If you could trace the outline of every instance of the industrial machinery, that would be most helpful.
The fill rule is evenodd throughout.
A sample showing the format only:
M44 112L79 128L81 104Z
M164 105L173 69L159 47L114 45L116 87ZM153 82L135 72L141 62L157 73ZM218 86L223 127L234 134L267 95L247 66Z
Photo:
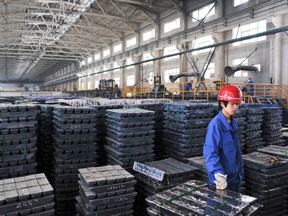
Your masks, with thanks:
M99 87L94 91L98 91L97 97L98 96L105 98L110 98L108 99L115 98L120 98L121 96L121 91L116 83L116 81L112 79L101 79L99 83Z
M172 96L171 95L171 94L166 88L164 84L161 84L161 77L160 75L156 75L155 77L154 75L154 85L152 89L152 94L157 94L157 96L162 97Z

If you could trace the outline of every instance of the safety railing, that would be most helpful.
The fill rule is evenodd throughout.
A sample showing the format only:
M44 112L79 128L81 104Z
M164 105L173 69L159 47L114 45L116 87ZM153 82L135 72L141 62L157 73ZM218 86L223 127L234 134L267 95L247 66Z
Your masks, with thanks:
M215 100L219 91L223 86L228 84L221 80L204 80L206 81L197 82L196 85L200 85L198 89L194 84L191 90L185 90L185 85L190 82L183 82L167 83L160 85L153 86L151 84L143 86L128 86L123 89L123 98L144 98L169 98L173 100L204 100L208 101ZM288 110L288 85L266 84L254 83L254 88L251 92L251 83L238 83L234 82L229 84L233 84L239 87L243 92L243 101L246 103L253 103L253 98L257 97L270 98L279 100Z

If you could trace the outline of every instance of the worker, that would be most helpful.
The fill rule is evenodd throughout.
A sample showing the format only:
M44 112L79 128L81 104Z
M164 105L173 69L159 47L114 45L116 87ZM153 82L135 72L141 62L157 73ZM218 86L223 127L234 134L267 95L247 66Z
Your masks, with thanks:
M249 77L247 83L249 83L248 86L248 94L252 96L254 95L254 83L252 79L250 78Z
M238 192L240 191L240 186L243 176L243 162L239 140L237 132L237 123L233 116L239 108L239 105L242 101L242 91L237 87L233 85L225 85L220 91L217 98L218 102L219 112L211 121L208 126L203 150L203 154L208 173L209 182L214 185L216 185L216 189L222 190L226 189Z
M184 90L187 91L188 91L192 90L193 86L193 80L189 81L191 82L186 83Z

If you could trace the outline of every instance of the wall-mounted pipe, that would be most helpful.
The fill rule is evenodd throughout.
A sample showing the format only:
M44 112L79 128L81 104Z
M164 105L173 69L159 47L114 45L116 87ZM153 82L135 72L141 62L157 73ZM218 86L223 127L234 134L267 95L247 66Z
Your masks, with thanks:
M239 66L230 67L232 66L226 66L224 69L225 75L229 77L233 75L236 71L242 70L247 71L253 71L257 72L258 70L259 69L255 66L237 65Z
M201 47L190 49L176 53L162 56L147 60L142 61L127 65L123 65L123 66L94 73L90 74L91 75L90 76L107 72L119 69L144 63L158 60L178 55L186 54L186 53L200 50L207 49L209 48L222 46L230 44L241 41L248 40L253 38L260 37L268 35L270 35L282 32L288 31L288 26L284 26L282 27L270 29L260 33L258 33L251 35L233 39L228 40L219 42L209 45ZM85 75L80 77L78 78L82 78L85 77L89 75Z

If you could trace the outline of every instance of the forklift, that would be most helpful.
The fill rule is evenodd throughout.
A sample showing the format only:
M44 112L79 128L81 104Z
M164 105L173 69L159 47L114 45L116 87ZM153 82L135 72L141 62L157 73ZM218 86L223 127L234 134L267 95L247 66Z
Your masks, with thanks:
M116 98L120 98L121 96L121 91L118 86L118 85L114 79L101 79L99 83L98 93L98 97L99 96L103 98L110 98L108 99Z

